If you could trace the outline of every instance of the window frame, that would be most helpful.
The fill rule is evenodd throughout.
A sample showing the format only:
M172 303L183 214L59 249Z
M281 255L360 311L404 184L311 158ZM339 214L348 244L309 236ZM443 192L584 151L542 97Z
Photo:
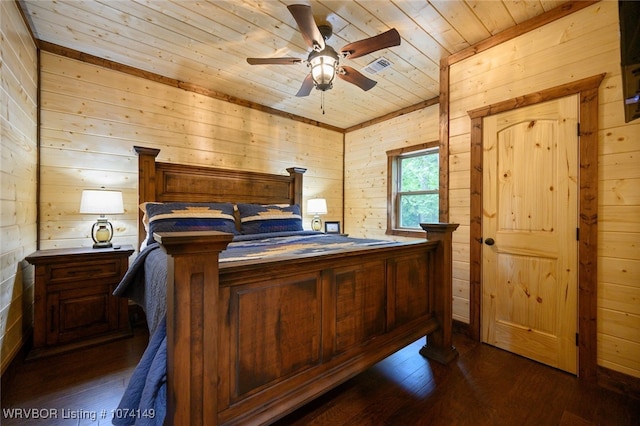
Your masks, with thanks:
M402 228L398 226L400 202L399 180L400 176L400 159L419 155L427 151L436 150L439 157L439 186L437 191L439 198L439 220L442 221L443 189L443 183L442 150L438 140L407 147L387 151L387 226L386 234L399 236L424 238L425 231L420 229ZM424 193L433 193L431 190Z

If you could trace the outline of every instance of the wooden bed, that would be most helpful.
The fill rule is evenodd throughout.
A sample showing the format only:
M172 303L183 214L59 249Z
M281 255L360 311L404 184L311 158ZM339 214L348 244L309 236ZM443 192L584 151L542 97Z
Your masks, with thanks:
M426 240L396 246L342 251L337 253L264 262L218 263L218 255L232 239L231 235L218 232L162 233L155 236L168 254L167 313L167 424L182 425L255 424L270 423L299 407L419 338L427 336L421 354L447 364L458 356L451 340L451 235L458 224L422 225L426 232ZM134 147L139 156L139 201L234 202L265 204L302 204L302 177L305 169L291 168L286 176L156 162L159 149ZM144 238L144 228L141 223L140 240Z

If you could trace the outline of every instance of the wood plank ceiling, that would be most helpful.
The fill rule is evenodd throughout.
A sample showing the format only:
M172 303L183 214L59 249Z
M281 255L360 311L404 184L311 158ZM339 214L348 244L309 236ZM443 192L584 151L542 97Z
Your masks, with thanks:
M37 39L200 87L284 112L344 129L438 97L440 59L561 5L567 1L525 0L366 0L354 1L198 0L18 0ZM276 57L291 56L306 59L309 51L287 6L295 3L310 4L317 22L326 21L333 26L333 35L327 42L337 50L346 44L396 28L402 37L401 45L342 62L378 82L374 88L366 92L342 80L337 80L332 89L324 93L324 114L321 105L322 92L313 89L309 96L300 98L295 96L308 70L306 65L248 65L246 57ZM371 62L380 58L388 59L393 65L373 75L362 70Z

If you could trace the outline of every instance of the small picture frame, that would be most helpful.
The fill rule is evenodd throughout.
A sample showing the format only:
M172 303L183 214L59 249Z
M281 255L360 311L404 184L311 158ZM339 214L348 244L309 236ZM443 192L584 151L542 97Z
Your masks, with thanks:
M340 222L336 221L325 221L325 233L330 234L339 234L341 233L340 226Z

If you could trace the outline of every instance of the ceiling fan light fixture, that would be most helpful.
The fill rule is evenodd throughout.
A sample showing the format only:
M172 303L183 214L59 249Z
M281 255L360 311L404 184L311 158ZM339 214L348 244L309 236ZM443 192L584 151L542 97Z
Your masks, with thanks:
M313 51L309 56L308 63L311 69L311 73L315 87L319 90L324 91L328 90L332 88L339 62L339 57L335 50L329 46L327 46L322 51L318 52Z
M354 59L385 48L400 45L401 39L397 30L393 28L375 36L350 43L344 46L338 53L330 46L324 42L332 36L332 25L327 21L317 22L311 10L311 6L304 4L292 4L287 7L295 20L307 46L312 49L305 62L311 71L305 77L296 97L308 96L314 87L322 92L322 96L324 100L324 91L332 89L336 75L341 79L358 87L365 91L372 89L377 83L353 68L345 65L339 66L340 59ZM291 57L284 57L280 58L247 58L247 62L252 65L267 65L271 64L284 65L297 64L304 61ZM377 65L382 68L391 64L385 59L383 64L378 61ZM371 73L371 65L367 71Z

